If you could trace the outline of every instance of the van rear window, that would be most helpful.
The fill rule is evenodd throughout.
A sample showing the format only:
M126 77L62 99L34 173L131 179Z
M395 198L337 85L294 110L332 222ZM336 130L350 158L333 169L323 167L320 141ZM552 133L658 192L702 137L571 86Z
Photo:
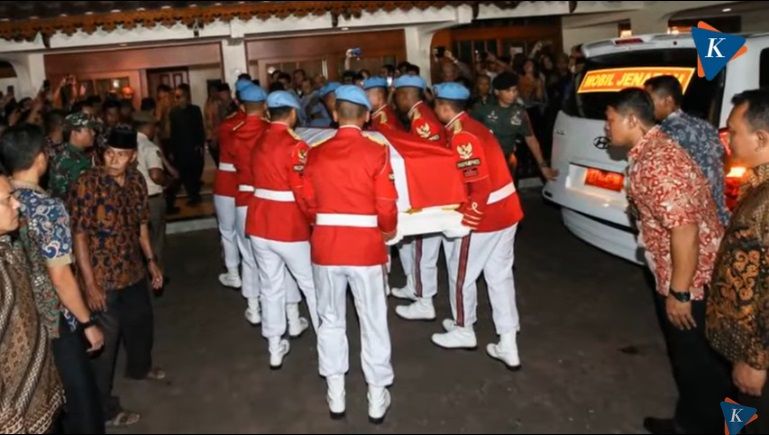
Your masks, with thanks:
M712 82L696 76L697 52L692 48L677 49L651 50L618 53L594 57L587 59L583 69L575 78L570 95L567 96L563 109L568 115L592 119L604 119L606 108L614 93L625 87L641 86L646 79L655 75L670 74L678 77L684 86L683 110L692 115L709 120L716 125L719 117L723 93L723 81L726 74L722 71Z

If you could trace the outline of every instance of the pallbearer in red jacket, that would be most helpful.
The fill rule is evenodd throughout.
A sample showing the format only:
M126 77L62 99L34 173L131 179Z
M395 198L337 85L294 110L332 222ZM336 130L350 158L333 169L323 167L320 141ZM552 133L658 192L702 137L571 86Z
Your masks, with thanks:
M459 209L464 215L463 223L474 231L456 245L450 260L449 285L454 319L445 321L443 325L447 332L433 335L432 340L436 345L446 348L475 348L476 338L473 327L476 320L477 296L476 281L483 272L487 284L496 330L500 337L500 343L488 345L487 352L491 357L501 360L512 370L520 367L516 337L520 324L515 298L515 288L513 275L514 243L518 223L523 217L521 206L501 148L494 136L486 127L471 118L464 110L469 94L465 87L456 83L445 83L436 87L436 114L446 125L451 146L457 153L459 169L463 172L468 191L468 201Z
M405 287L392 289L392 295L398 298L416 301L409 305L395 307L395 311L399 317L409 320L431 320L436 317L432 299L438 293L438 260L442 243L447 259L452 249L452 243L439 234L417 236L400 244L399 253L407 281ZM407 115L410 122L410 133L423 140L431 142L440 147L446 147L446 134L444 126L438 119L433 111L422 99L426 84L422 78L417 76L402 76L395 81L396 93L396 102L399 111Z
M239 92L239 98L243 109L246 114L246 118L234 128L235 138L234 146L235 152L235 165L238 183L238 192L236 198L237 215L236 226L238 237L238 244L242 261L242 293L248 302L248 307L245 313L246 318L252 325L258 325L261 321L259 301L260 291L257 266L250 241L245 232L247 211L254 192L252 175L251 160L252 150L270 124L265 119L265 102L267 95L261 87L252 84Z
M426 82L420 76L404 75L395 80L394 85L396 89L395 96L396 105L399 111L407 115L410 123L409 127L409 131L422 139L434 142L437 144L444 145L446 141L446 134L443 123L440 122L431 108L423 101L423 94L426 88Z
M405 131L394 109L388 102L388 86L387 81L384 77L374 76L363 81L363 88L366 92L369 101L372 107L371 120L371 128L376 131L380 131L385 128L400 131Z
M238 190L238 181L234 162L236 158L234 146L235 135L233 129L245 119L246 115L242 110L238 110L221 122L218 132L218 141L220 148L220 163L216 172L214 187L214 201L227 273L219 275L219 282L226 287L240 288L242 284L240 273L240 255L237 241L236 220L236 205L235 200ZM251 85L251 80L241 79L235 84L238 92Z
M425 237L419 236L405 240L398 245L398 251L406 278L406 286L392 289L392 295L398 298L418 301L418 299L431 300L438 292L438 270L437 265L442 237L433 235ZM408 131L421 139L432 142L439 146L446 146L446 133L442 123L438 119L432 109L424 102L423 97L427 84L421 76L400 76L395 81L395 104L399 112L407 116L409 121ZM430 312L429 307L416 315L407 317L411 319L431 319L435 317L434 309Z
M286 312L290 310L289 318L299 317L299 307L297 301L287 301L286 288L293 285L289 270L304 294L313 325L317 332L318 322L315 291L310 253L310 224L295 198L301 198L302 173L309 147L291 128L296 124L301 106L294 96L285 91L277 91L268 95L267 104L271 121L270 126L253 150L252 161L254 188L254 198L249 206L246 231L250 237L260 276L263 337L268 338L271 368L276 369L282 366L283 358L289 351L289 342L282 339L286 332Z
M396 192L387 147L368 138L361 130L369 118L370 105L363 90L355 86L343 86L337 89L334 117L341 125L336 135L311 150L305 167L303 188L309 214L315 223L311 244L320 319L318 342L320 374L327 378L329 407L332 417L342 417L345 411L345 374L348 370L348 345L346 333L346 287L350 284L361 326L362 366L368 387L369 417L373 423L381 423L390 405L390 395L386 388L393 382L394 375L391 363L391 347L387 321L387 308L385 295L387 250L384 242L395 236L397 223Z

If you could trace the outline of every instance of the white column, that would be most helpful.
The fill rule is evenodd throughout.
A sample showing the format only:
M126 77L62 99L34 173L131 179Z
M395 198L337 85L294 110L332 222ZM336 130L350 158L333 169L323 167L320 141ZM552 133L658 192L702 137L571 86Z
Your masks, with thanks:
M419 67L421 71L421 76L427 80L429 85L431 80L431 75L430 71L431 65L431 58L430 47L434 31L430 32L426 32L421 25L413 27L408 27L404 29L406 48L407 61Z
M18 100L25 97L34 97L40 89L45 79L45 67L42 53L8 53L1 56L2 60L8 61L13 67L16 74L16 78L3 80L3 92L6 85L13 85L15 88L15 94Z
M248 72L248 67L245 42L242 38L232 39L234 38L228 38L221 41L222 53L222 63L225 79L232 87L240 74Z

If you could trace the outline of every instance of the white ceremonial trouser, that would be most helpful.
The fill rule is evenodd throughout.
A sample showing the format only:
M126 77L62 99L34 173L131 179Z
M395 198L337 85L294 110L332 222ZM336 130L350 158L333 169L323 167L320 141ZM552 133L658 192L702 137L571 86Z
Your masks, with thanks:
M401 241L397 246L400 260L404 274L406 277L406 283L405 288L409 289L413 294L414 290L414 278L413 274L414 260L414 237L408 237Z
M474 325L477 320L477 290L476 281L483 272L486 281L496 330L498 335L520 331L519 316L515 299L515 286L513 273L514 257L514 245L517 228L517 224L500 231L485 233L474 232L463 238L457 240L451 256L449 274L449 285L452 314L457 325L464 327Z
M237 239L237 232L236 227L237 215L235 198L226 196L214 195L214 203L218 222L218 226L224 255L225 265L228 271L239 268L240 264L240 254Z
M319 375L327 377L344 375L349 369L349 352L346 325L347 285L351 288L357 313L360 320L361 348L362 367L367 384L374 387L386 387L392 384L394 376L391 360L391 344L387 319L387 306L385 292L386 275L384 265L372 266L323 266L314 264L313 268L318 299L318 310L320 317L320 326L318 332Z
M450 257L456 240L451 240L446 238L441 234L429 234L431 235L417 236L414 243L414 258L412 267L413 285L414 294L418 298L432 298L437 295L438 289L438 262L440 255L440 249L443 245L448 267Z
M251 241L259 271L261 288L262 332L265 338L282 337L286 331L286 303L299 303L288 299L289 288L293 300L296 287L292 274L305 297L312 324L317 333L318 327L318 318L315 287L311 259L310 242L279 242L251 236Z
M260 286L257 266L251 243L249 238L245 233L247 211L248 207L245 206L237 208L237 239L242 261L242 271L241 275L242 283L242 294L244 298L251 299L258 299L260 296Z

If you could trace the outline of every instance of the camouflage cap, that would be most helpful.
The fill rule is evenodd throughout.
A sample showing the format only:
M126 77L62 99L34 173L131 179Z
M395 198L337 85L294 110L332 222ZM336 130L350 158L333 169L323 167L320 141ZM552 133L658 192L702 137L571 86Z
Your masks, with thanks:
M65 127L70 130L74 130L82 128L98 129L99 125L96 119L91 115L80 112L69 114L65 119Z

